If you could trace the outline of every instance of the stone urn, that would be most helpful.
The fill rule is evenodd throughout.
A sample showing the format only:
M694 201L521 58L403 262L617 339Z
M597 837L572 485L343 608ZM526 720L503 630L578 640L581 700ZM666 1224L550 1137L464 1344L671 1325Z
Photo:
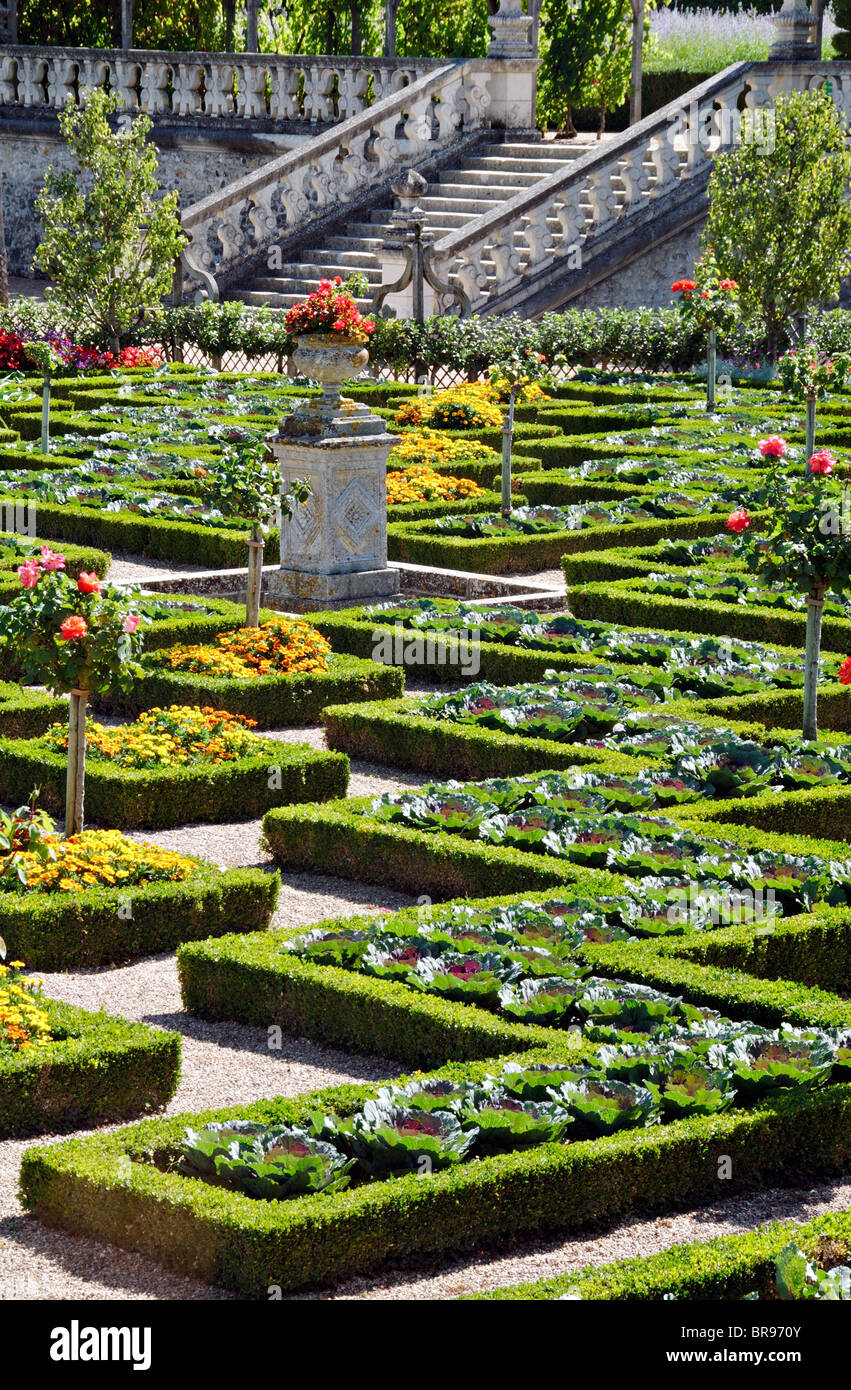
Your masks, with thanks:
M342 383L358 376L362 372L369 360L368 346L362 342L335 332L321 333L306 333L297 336L295 349L290 359L299 374L320 382L323 392L321 413L325 419L332 417L340 400Z

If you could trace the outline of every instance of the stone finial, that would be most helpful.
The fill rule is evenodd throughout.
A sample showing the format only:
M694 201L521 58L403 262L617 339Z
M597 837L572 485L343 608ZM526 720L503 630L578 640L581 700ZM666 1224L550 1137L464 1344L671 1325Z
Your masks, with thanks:
M773 23L777 33L777 37L770 51L769 58L773 60L795 60L810 59L816 56L813 40L813 28L817 22L816 17L809 8L805 0L784 0L782 8L773 18Z
M412 209L418 198L426 194L428 189L428 181L414 169L408 169L406 173L391 183L391 191L399 201L402 208L405 210Z
M532 34L533 17L522 10L522 0L501 0L497 13L488 15L488 22L491 32L491 39L487 55L489 59L498 58L527 58L535 56Z

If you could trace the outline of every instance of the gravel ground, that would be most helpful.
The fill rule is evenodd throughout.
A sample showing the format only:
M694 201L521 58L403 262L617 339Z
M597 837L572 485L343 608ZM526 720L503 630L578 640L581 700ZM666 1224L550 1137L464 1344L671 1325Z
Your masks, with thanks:
M144 584L146 580L188 577L209 573L211 566L183 564L114 552L107 576L113 583L129 583Z
M352 1055L299 1038L286 1038L282 1050L269 1052L266 1030L233 1023L206 1023L182 1013L174 957L170 953L115 967L80 970L45 976L46 993L93 1010L100 1008L182 1034L183 1068L179 1089L167 1113L227 1106L277 1094L294 1095L337 1083L388 1078L403 1069L391 1059ZM604 1233L582 1233L577 1238L504 1242L496 1249L407 1260L327 1289L293 1294L294 1301L325 1299L448 1299L464 1293L552 1275L630 1255L647 1255L680 1242L747 1230L774 1218L806 1220L822 1212L851 1206L851 1179L811 1189L772 1190L671 1215L625 1222ZM169 1275L152 1262L100 1243L48 1228L21 1212L16 1193L20 1156L31 1141L0 1142L0 1299L11 1300L229 1300L234 1296L193 1280ZM281 898L273 921L279 925L308 924L333 916L384 912L412 904L412 897L391 890L314 874L284 874ZM260 845L260 822L184 827L135 835L228 866L272 864ZM414 773L363 763L353 763L350 795L366 795L418 786L431 779ZM117 557L112 576L142 581L155 572L193 573L193 567L162 566L132 557ZM271 737L323 747L322 730L277 730ZM544 586L562 587L559 571L532 576Z

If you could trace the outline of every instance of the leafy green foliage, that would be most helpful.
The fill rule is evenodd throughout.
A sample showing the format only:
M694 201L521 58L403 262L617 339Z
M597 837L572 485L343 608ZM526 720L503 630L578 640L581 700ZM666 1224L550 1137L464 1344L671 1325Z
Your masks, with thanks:
M851 206L846 199L851 167L842 119L828 91L820 90L779 95L767 127L755 126L747 113L741 141L715 159L709 186L710 210L703 243L713 249L721 266L738 284L743 311L762 322L772 356L776 354L781 334L795 316L806 313L812 304L837 298L840 279L851 264Z
M118 110L119 96L97 90L88 92L84 108L69 104L59 116L60 128L77 168L62 173L49 168L35 207L44 232L35 259L56 287L52 292L57 304L94 334L103 334L113 351L119 351L121 337L138 322L142 309L157 303L170 288L174 260L185 242L179 224L176 192L157 197L157 148L147 141L152 121L142 114L114 133L108 119Z

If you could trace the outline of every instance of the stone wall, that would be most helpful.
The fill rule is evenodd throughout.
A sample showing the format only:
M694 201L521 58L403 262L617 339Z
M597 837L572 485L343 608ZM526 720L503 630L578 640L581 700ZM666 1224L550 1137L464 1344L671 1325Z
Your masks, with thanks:
M621 307L629 309L645 306L654 307L669 307L672 299L671 286L674 281L691 273L694 263L700 254L700 236L702 229L701 223L674 235L659 245L650 247L646 252L570 301L571 307L585 308L606 307Z
M42 121L5 120L0 116L0 173L3 179L3 201L10 274L31 275L33 254L40 239L40 230L33 206L49 164L58 170L70 167L67 149L54 122ZM158 127L154 137L159 150L160 178L165 190L179 188L182 207L186 207L300 143L300 136L250 137L223 129L212 134Z

